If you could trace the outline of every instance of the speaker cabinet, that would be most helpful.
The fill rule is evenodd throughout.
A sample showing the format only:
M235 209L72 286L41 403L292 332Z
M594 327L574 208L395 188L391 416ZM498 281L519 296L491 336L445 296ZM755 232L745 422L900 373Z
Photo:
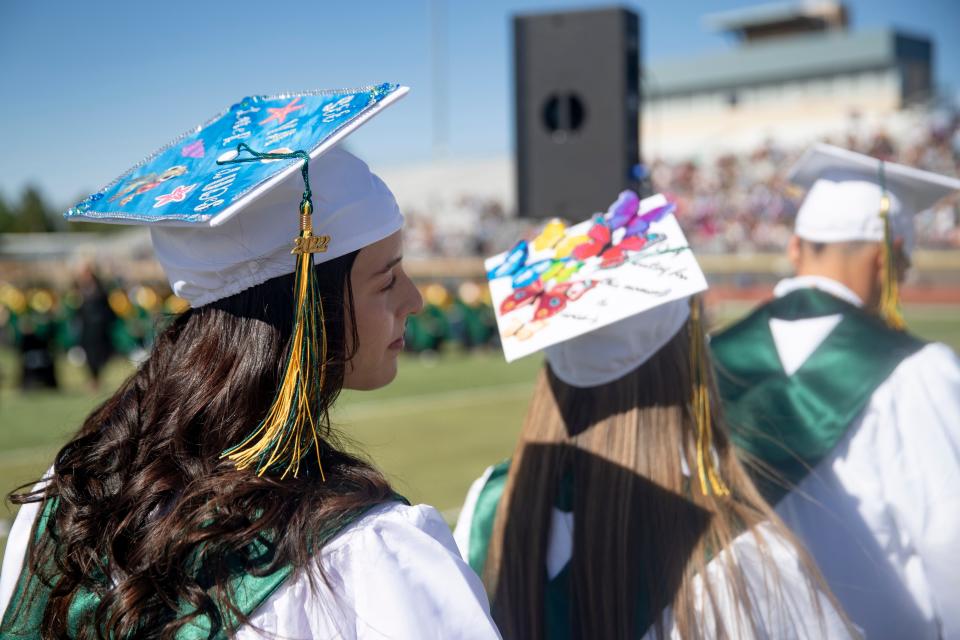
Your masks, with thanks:
M577 220L606 207L625 188L637 189L636 167L639 162L639 107L640 103L639 54L640 17L629 9L607 9L514 16L513 23L515 61L517 205L520 216L539 218L557 216Z

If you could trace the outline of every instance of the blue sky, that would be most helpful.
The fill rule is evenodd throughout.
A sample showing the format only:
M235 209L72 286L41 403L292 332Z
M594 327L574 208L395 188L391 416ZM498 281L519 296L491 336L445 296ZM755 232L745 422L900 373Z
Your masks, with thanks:
M36 184L60 206L101 186L179 133L213 115L245 95L318 88L349 87L394 80L412 87L411 95L352 137L352 147L376 166L429 160L433 155L431 36L431 0L381 0L366 2L300 2L170 0L162 2L2 2L0 14L0 195L12 199L28 183ZM512 149L512 83L509 19L513 13L612 4L587 0L448 0L446 4L448 114L447 157L504 155ZM930 37L935 43L937 83L960 91L960 42L956 37L960 8L958 0L849 0L854 30L888 25ZM706 13L759 4L748 0L652 0L625 4L643 13L643 52L646 62L728 48L729 40L706 29L700 19Z

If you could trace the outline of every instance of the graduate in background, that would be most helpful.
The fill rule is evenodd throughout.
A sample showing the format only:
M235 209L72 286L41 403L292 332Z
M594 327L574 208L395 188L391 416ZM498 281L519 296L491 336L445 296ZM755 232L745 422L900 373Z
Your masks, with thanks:
M798 214L788 254L798 274L777 284L774 299L713 338L711 344L728 422L768 501L808 547L849 616L871 638L960 638L960 416L960 361L947 345L924 342L905 331L898 314L896 289L909 263L913 234L911 217L960 187L959 180L888 163L828 145L817 145L807 152L792 171L791 181L809 189Z
M116 318L109 304L107 290L93 264L88 262L80 266L75 281L77 293L81 296L76 318L79 326L79 345L84 351L85 363L91 377L91 386L94 391L99 390L101 372L113 353L113 346L111 338L111 330Z
M720 417L699 317L699 302L684 296L547 347L546 358L512 459L487 469L469 491L454 535L464 557L484 579L495 619L504 638L524 640L670 638L848 638L857 634L840 613L812 562L764 502L736 458ZM610 314L611 304L595 305L584 298L576 312ZM669 276L655 275L650 282L669 287ZM697 280L697 275L688 271L684 279Z

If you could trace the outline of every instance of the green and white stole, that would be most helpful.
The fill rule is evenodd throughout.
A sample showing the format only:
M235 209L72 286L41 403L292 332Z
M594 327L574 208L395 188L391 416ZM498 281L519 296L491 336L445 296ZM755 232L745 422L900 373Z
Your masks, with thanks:
M45 609L50 597L51 586L45 584L31 572L26 559L14 592L0 623L0 639L37 638ZM264 602L293 574L294 567L287 565L265 576L239 572L231 581L232 604L248 617ZM100 596L84 588L76 594L68 612L69 637L77 637L82 625L88 620L99 604ZM177 640L227 640L227 630L222 628L211 637L212 621L208 615L202 613L178 631ZM318 545L324 544L377 505L347 513L315 539ZM39 517L34 543L45 533L57 499L46 500ZM273 550L267 537L252 543L252 558L261 558L263 567L269 563ZM219 606L220 614L228 626L235 626L237 621L225 606ZM209 594L217 600L213 583L205 586ZM393 499L409 504L402 496L396 495ZM194 612L184 607L181 615L185 616Z
M506 460L494 466L478 496L470 525L467 561L477 574L482 576L486 562L498 506L503 494L509 473L510 460ZM547 580L544 586L544 623L545 637L551 640L570 640L572 636L570 595L572 591L571 580L572 567L569 561L556 576ZM568 514L574 509L572 476L565 476L561 482L553 507ZM636 618L639 638L653 623L647 595L642 589L637 598Z
M761 306L744 319L713 337L710 342L727 423L736 446L779 476L778 482L761 473L754 474L754 480L770 504L775 505L831 452L866 405L873 393L904 359L921 349L925 343L909 334L891 329L880 319L849 303L820 290L809 288L797 290ZM770 329L770 319L792 321L839 315L841 320L798 370L789 376L784 370Z

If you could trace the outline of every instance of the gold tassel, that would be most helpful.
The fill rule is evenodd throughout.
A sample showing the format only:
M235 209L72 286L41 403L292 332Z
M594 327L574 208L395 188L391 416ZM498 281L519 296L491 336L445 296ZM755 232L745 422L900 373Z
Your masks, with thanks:
M881 197L880 214L884 224L884 240L881 285L880 315L889 327L901 331L906 328L906 324L902 316L900 308L899 283L894 262L894 253L892 227L889 215L890 205L889 197L885 190ZM881 188L884 188L883 181L883 162L881 162Z
M725 496L729 495L730 491L721 478L715 464L712 437L712 424L708 382L707 360L704 339L701 302L696 295L690 298L691 371L693 376L692 409L697 426L696 457L698 474L703 494Z
M290 473L296 479L301 460L311 447L316 453L321 476L324 481L317 428L319 405L318 399L325 381L327 350L322 300L316 288L313 254L326 251L330 240L329 236L314 236L312 232L312 206L306 194L300 209L300 235L295 239L292 254L296 255L295 312L295 326L291 338L282 380L272 405L259 427L242 442L224 452L220 457L232 460L238 469L255 468L258 476L262 476L270 469L282 467L281 481Z

